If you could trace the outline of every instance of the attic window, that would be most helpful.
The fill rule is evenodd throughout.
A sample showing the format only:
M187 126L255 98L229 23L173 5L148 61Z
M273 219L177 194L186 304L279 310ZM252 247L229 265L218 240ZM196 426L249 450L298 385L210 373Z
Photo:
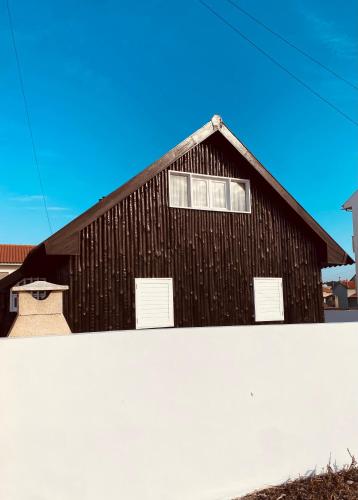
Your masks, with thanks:
M189 194L188 190L189 182L188 184L189 177L185 175L170 175L170 194L173 206L189 207Z
M191 209L247 213L251 213L250 188L250 182L247 180L196 174L171 171L169 173L169 188L170 206L178 208L191 208Z

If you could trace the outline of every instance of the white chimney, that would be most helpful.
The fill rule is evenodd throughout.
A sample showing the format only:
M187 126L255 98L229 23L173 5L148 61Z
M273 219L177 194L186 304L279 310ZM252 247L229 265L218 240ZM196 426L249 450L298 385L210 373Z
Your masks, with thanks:
M25 337L49 335L61 335L70 334L71 331L63 314L63 292L70 287L54 284L44 281L37 281L26 285L13 287L12 292L18 293L18 313L9 333L9 337Z

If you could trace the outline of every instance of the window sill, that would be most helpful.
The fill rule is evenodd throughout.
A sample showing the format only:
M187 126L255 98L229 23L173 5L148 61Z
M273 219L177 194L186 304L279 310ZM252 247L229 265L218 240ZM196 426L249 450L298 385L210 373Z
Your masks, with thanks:
M215 212L228 213L228 214L232 213L236 213L251 214L251 210L247 211L239 211L223 209L209 208L190 207L180 206L175 206L169 205L170 208L181 209L191 210L200 211L206 211Z

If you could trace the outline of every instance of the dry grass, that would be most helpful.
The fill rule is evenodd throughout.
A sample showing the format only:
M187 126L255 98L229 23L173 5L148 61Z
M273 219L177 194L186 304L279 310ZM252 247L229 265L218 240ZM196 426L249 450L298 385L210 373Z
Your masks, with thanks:
M329 464L325 473L290 481L282 485L255 492L241 498L241 500L358 500L358 468L356 460L352 457L351 465L344 468L336 472Z

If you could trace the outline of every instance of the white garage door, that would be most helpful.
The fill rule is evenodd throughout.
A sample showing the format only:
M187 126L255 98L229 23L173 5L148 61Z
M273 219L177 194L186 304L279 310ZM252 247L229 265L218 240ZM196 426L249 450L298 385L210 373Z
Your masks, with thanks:
M153 328L174 327L173 300L173 295L172 278L135 278L136 321L136 329Z
M263 278L254 278L254 289L255 311L255 321L259 322L270 321L280 321L284 320L283 290L282 287L282 278Z

